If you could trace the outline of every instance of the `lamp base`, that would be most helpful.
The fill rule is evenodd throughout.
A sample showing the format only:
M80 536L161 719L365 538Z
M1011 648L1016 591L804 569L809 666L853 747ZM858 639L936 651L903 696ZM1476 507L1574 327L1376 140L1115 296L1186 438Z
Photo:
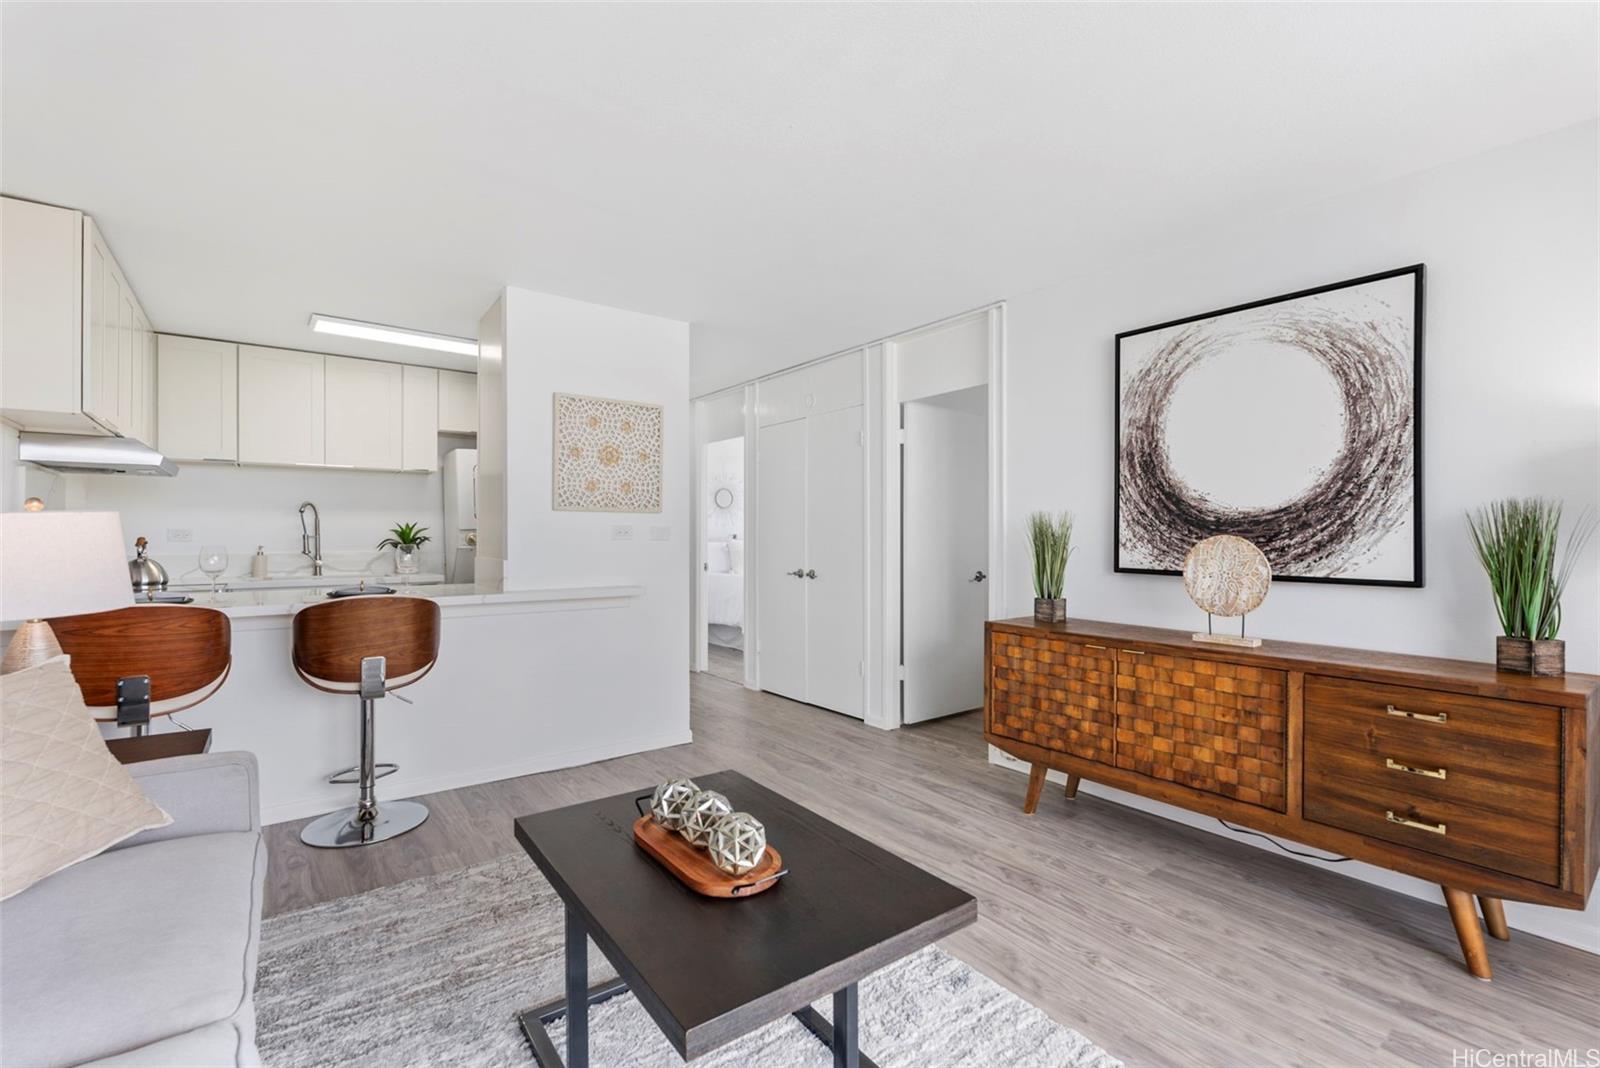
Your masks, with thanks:
M24 621L17 629L0 662L0 674L8 674L34 667L64 652L48 623L41 619Z

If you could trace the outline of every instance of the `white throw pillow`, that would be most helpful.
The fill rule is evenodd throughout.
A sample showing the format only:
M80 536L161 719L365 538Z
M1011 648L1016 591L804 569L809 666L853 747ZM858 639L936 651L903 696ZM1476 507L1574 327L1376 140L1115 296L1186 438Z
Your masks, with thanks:
M111 755L71 673L69 658L63 654L37 666L0 677L0 900L13 896L47 876L93 856L143 830L169 825L171 817L146 798L125 767Z
M707 545L707 553L706 562L708 571L714 573L727 573L731 567L729 547L727 541L710 541Z
M740 574L744 572L745 543L741 540L735 539L727 543L729 553L730 567L731 572Z

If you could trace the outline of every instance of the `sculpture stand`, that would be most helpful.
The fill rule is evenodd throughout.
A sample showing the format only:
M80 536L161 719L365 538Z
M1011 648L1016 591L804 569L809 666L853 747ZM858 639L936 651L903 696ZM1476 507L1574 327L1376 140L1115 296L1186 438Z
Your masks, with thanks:
M1207 612L1208 630L1204 633L1194 633L1191 638L1195 641L1226 645L1237 647L1255 648L1261 646L1263 640L1258 637L1248 637L1244 634L1246 615L1240 615L1240 632L1239 636L1216 634L1213 630L1213 613Z

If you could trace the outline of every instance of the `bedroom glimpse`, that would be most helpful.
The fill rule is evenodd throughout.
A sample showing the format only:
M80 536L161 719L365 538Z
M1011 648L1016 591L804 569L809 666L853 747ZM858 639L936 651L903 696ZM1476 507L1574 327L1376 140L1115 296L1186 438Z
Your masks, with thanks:
M706 447L705 466L706 554L703 574L708 638L708 670L714 675L742 685L744 678L744 587L745 579L744 498L744 437L740 436L711 442Z

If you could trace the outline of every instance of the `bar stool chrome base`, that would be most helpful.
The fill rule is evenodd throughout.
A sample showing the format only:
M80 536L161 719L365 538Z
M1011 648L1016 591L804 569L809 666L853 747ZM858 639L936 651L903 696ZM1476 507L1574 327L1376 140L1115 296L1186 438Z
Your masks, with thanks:
M363 825L357 818L361 810L359 806L353 806L324 815L304 827L300 837L304 844L320 848L339 848L368 845L392 839L415 829L427 820L430 811L423 804L413 801L401 800L384 802L377 808L376 819Z

